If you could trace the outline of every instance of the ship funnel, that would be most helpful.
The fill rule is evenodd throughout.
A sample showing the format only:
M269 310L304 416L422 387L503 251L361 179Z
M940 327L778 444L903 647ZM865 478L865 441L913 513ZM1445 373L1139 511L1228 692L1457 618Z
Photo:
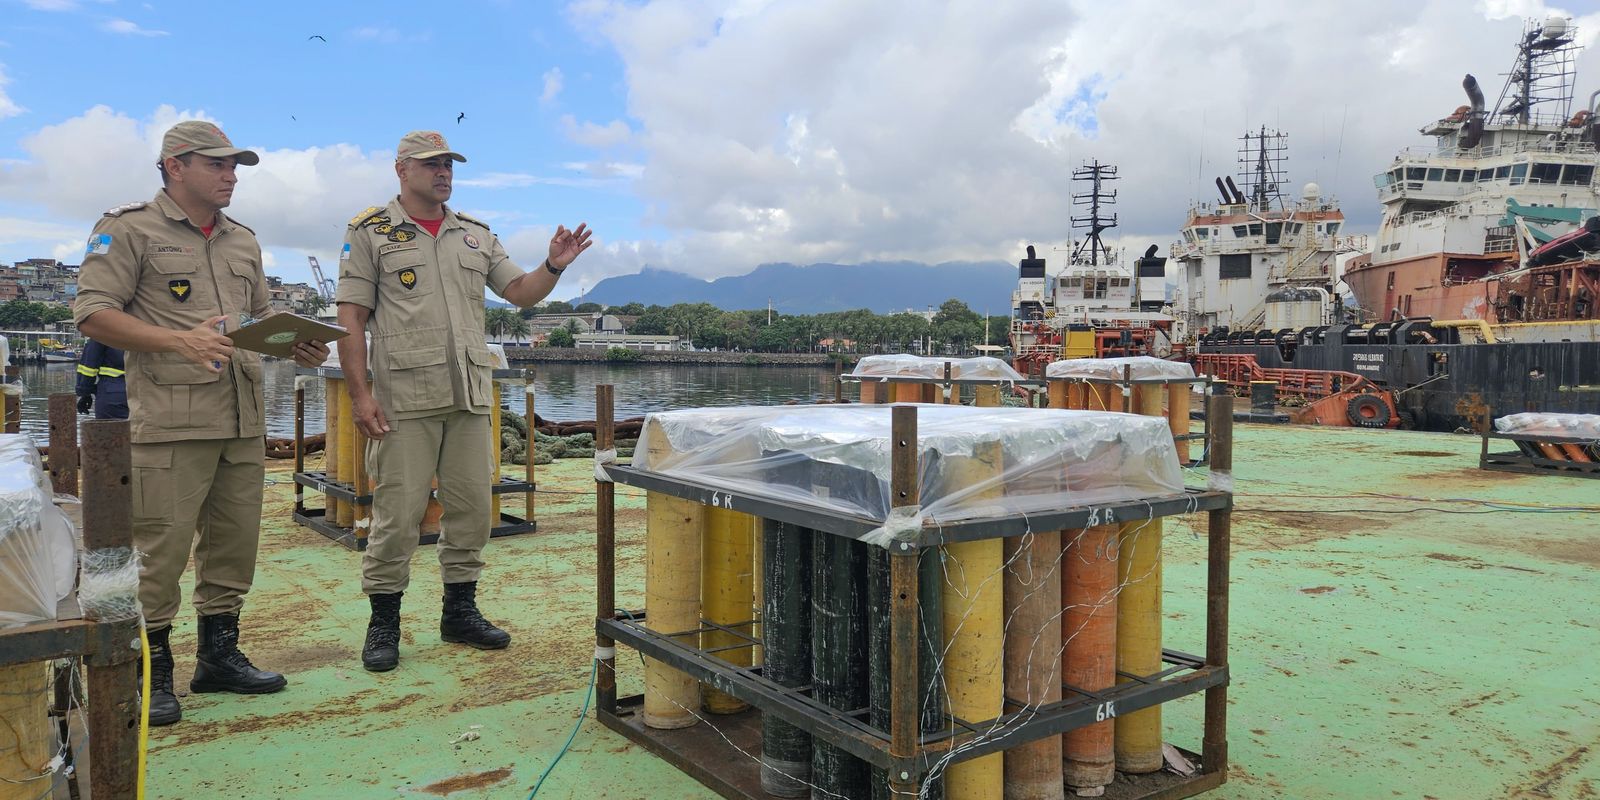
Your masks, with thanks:
M1035 246L1028 245L1026 249L1028 259L1031 260L1036 258Z
M1233 199L1224 185L1221 176L1215 179L1215 184L1220 194L1223 204L1233 204Z
M1234 203L1241 205L1247 204L1245 198L1234 182L1231 176L1227 176L1225 180L1227 188L1232 194L1234 198Z
M1459 146L1463 149L1469 149L1477 146L1481 140L1484 124L1484 96L1474 76L1467 74L1464 79L1462 84L1471 104L1471 109L1459 140Z

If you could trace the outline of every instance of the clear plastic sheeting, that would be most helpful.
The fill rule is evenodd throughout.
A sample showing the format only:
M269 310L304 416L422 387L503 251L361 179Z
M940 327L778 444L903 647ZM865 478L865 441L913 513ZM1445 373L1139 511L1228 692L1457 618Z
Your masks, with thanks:
M966 379L986 379L1000 381L1022 381L1023 377L1002 360L990 357L956 358L927 357L904 354L869 356L861 359L850 374L857 377L886 379L895 378L916 378L943 379L945 375L945 364L951 364L951 378Z
M1587 439L1600 441L1600 415L1527 412L1509 415L1495 420L1496 431L1500 433L1526 435L1540 435L1561 438Z
M1047 364L1045 375L1051 379L1121 380L1125 378L1125 370L1133 380L1169 380L1192 379L1196 377L1193 367L1188 363L1163 359L1150 356L1133 356L1101 359L1093 358L1067 359Z
M0 628L55 619L58 601L71 592L76 573L76 545L72 526L52 501L51 487L42 468L35 443L27 435L0 435Z
M1183 479L1166 419L1118 413L1051 409L984 408L918 404L921 519L930 524L1038 513L1063 508L1171 496L1183 493ZM637 468L791 505L808 506L884 522L891 513L891 405L740 407L663 412L647 416L633 463Z

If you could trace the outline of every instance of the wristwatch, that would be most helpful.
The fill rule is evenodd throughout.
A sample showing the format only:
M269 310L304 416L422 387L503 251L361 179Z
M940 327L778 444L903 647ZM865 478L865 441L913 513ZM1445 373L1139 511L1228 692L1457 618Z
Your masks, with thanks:
M565 270L565 268L557 269L550 263L548 259L545 259L543 264L544 268L554 275L559 277Z

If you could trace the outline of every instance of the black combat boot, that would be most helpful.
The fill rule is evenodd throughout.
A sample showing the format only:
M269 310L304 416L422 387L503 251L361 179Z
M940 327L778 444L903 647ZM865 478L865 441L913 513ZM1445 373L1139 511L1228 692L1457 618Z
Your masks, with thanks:
M397 666L399 658L398 646L400 638L400 619L399 614L403 593L369 595L371 613L362 654L363 667L370 672L382 672L392 670Z
M440 629L443 642L463 643L479 649L504 649L510 642L510 635L486 620L476 606L475 597L477 581L444 584L443 610Z
M149 645L151 693L149 715L149 724L153 726L171 725L181 720L182 712L174 691L174 661L169 642L171 628L170 624L158 630L146 630Z
M258 670L238 648L239 632L239 614L231 613L199 617L197 661L190 687L194 693L229 692L241 694L262 694L276 692L284 688L287 682L283 675L273 672Z

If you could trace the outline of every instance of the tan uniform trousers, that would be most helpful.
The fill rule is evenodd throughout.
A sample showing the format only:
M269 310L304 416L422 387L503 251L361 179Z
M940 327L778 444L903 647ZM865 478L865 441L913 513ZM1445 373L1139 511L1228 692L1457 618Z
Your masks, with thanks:
M132 445L133 543L145 556L141 566L139 596L149 626L154 630L171 624L181 605L180 580L192 552L195 565L195 585L192 602L201 617L238 612L253 582L258 548L264 481L264 438L205 439Z
M499 454L490 452L490 418L488 414L454 411L420 418L389 421L391 429L381 440L371 440L367 446L368 471L374 482L370 532L362 560L363 591L368 594L400 593L408 587L410 560L419 543L420 527L435 476L438 481L438 497L444 509L437 551L444 583L477 581L483 565L481 554L490 534L493 461Z

